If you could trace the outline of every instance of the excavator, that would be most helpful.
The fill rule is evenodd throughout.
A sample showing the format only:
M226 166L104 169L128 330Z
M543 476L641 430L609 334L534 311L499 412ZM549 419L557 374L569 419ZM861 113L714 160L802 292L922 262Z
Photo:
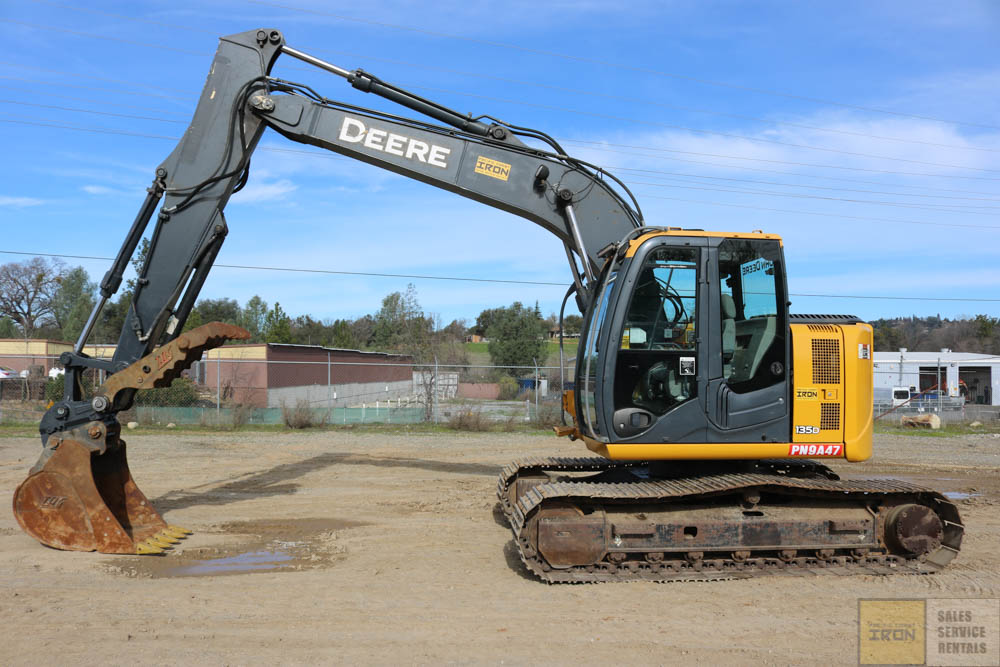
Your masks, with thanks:
M602 168L570 156L549 134L492 118L462 114L359 70L349 71L289 46L279 30L259 29L222 38L192 121L177 146L159 167L116 258L100 284L100 297L73 351L60 356L66 370L64 395L41 419L42 454L13 497L14 514L24 531L48 547L113 554L163 554L191 532L166 523L131 477L117 414L131 406L138 390L166 386L208 349L249 335L237 326L215 322L184 332L184 325L229 230L223 211L231 195L247 184L251 156L265 129L405 176L533 221L563 241L572 279L560 316L572 296L585 321L575 362L574 388L563 393L564 422L556 434L582 441L594 456L526 459L506 466L498 477L497 500L525 568L544 582L719 579L775 574L924 573L945 567L959 552L964 528L955 505L938 492L902 481L842 479L821 461L861 462L872 456L872 327L852 315L790 315L782 239L764 232L726 233L645 224L638 204L624 183ZM113 358L94 359L82 351L104 304L121 286L124 271L155 212L156 223ZM283 54L345 79L353 88L391 101L432 120L416 120L328 99L308 86L271 76L272 67ZM104 385L85 393L79 379L88 368L106 372Z

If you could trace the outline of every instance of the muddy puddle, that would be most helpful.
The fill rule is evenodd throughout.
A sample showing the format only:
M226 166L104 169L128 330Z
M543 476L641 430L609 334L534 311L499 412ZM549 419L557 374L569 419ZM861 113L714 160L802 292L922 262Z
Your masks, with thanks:
M350 520L331 518L300 518L294 519L229 522L200 531L204 534L227 536L222 545L193 547L190 538L161 556L118 557L103 564L107 571L124 576L140 578L175 578L238 575L265 572L296 571L329 567L345 555L346 549L340 540L344 531L368 524Z

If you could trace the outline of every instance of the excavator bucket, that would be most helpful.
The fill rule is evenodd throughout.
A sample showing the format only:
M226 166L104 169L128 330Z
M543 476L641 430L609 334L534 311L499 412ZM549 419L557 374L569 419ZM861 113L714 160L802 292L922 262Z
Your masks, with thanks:
M106 398L97 402L110 407L100 419L50 434L44 446L41 457L15 492L13 503L14 516L24 531L45 545L63 550L92 551L113 554L161 554L192 532L185 529L167 524L133 480L127 461L125 443L119 436L120 428L114 414L123 401L129 404L130 398L123 390L165 387L205 351L223 344L226 340L249 338L249 333L239 327L215 322L187 332L110 377L94 395Z
M41 466L36 466L17 489L14 498L14 514L23 530L42 543L58 549L121 554L158 554L169 548L190 532L167 524L134 482L127 463L125 443L119 439L115 446L100 454L84 443L67 438L48 443L47 448L52 453Z

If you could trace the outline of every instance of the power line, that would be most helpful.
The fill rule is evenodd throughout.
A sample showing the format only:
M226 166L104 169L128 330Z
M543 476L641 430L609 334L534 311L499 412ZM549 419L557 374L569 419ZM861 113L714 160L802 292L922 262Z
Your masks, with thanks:
M76 72L46 68L7 61L0 61L0 65L35 70L52 74L58 74L67 76L78 77L84 76L88 79L113 83L119 83L129 85L138 85L155 90L186 94L196 94L196 91L166 87L150 84L116 79L98 76L91 74L83 74Z
M979 211L959 211L943 208L930 208L930 206L947 206L942 204L922 206L918 204L899 202L887 202L867 200L858 200L836 197L828 197L816 195L774 192L743 189L729 189L671 185L667 183L649 183L638 181L629 181L628 184L650 185L658 187L666 187L769 196L776 196L790 198L818 199L823 200L874 205L902 207L941 212L961 212L979 215L993 215ZM0 99L0 103L5 103L82 113L182 124L187 122L179 120L105 112L69 107L22 102L13 100ZM995 208L997 207L948 204L950 206L963 206L967 208ZM668 174L671 172L656 172L652 170L641 170L651 173L659 173ZM301 151L307 154L324 155L307 151ZM810 186L799 186L791 185L791 187L812 187ZM904 196L909 196L904 193L894 193ZM704 178L696 175L690 175L696 178ZM740 179L720 179L724 180L742 180ZM785 185L779 183L775 185Z
M45 127L51 127L93 133L159 139L165 140L178 141L180 137L173 136L157 135L117 130L107 130L99 128L90 128L68 125L59 124L55 122L46 122L28 121L17 119L0 118L0 122Z
M702 84L715 86L839 107L897 116L990 129L1000 129L997 126L945 119L829 100L718 81L642 67L634 66L506 43L373 20L356 18L334 13L260 0L245 0L249 3L335 18L341 20L353 22L486 45L594 65L600 65L635 72L690 81Z
M48 0L29 0L36 4L42 4L73 11L82 12L103 16L165 27L172 29L178 29L203 34L218 36L215 31L178 24L130 16L83 7L73 6L55 2Z
M187 121L129 114L124 114L83 109L74 107L67 107L25 102L6 99L0 99L0 103L12 104L31 107L91 114L106 116L171 123L188 125Z
M631 168L625 167L612 167L614 171L638 173L661 174L711 180L731 181L787 187L804 188L819 190L893 195L897 196L926 198L1000 202L1000 198L970 197L955 197L944 195L931 195L919 193L909 193L860 189L831 187L812 184L800 184L784 182L702 175L686 172L674 172L659 170ZM987 194L985 193L969 193L973 194ZM858 181L864 183L867 181Z
M34 29L45 30L89 38L110 41L135 46L140 46L158 49L186 55L191 55L201 57L210 57L211 54L144 42L114 37L107 35L101 35L52 26L41 25L23 21L0 17L0 22L3 22L22 26Z
M850 156L928 166L992 173L1000 173L1000 169L994 169L924 161L823 147L718 131L696 128L675 124L583 110L525 101L508 99L456 90L411 84L396 84L408 89L424 90L541 109L605 119L666 128L747 141ZM989 180L1000 180L995 177Z
M320 274L362 276L470 282L512 284L567 287L567 283L475 278L463 277L421 275L415 274L400 274L373 272L359 272L248 265L215 264L216 267L237 269ZM1000 299L912 296L856 295L805 293L790 293L789 296L804 297L878 300L917 300L971 302L1000 302ZM77 259L107 261L114 261L110 257L0 250L0 254L5 254L38 257L50 257L66 259Z
M627 185L645 185L657 187L755 195L762 196L818 200L836 202L907 208L937 212L956 213L967 215L995 216L997 214L985 211L961 210L953 208L942 208L946 206L964 206L953 204L927 204L923 205L899 202L853 199L838 197L747 189L698 186L694 185L678 185L662 180L658 182L626 181ZM966 205L965 208L999 208L986 206L972 206ZM674 182L691 184L691 181L678 180Z
M521 79L515 79L486 74L481 72L471 72L421 64L408 61L372 56L316 47L310 47L313 51L335 53L384 62L477 78L525 85L562 92L568 92L626 102L695 113L707 114L765 123L775 125L786 126L837 134L940 147L989 152L1000 152L996 149L938 143L909 139L882 136L786 121L781 121L706 109L701 109L669 104L647 100L559 86ZM45 0L30 0L35 3L48 5L68 10L110 17L119 19L216 36L215 31L178 24L125 15L82 7L76 7Z
M942 178L964 178L978 180L995 180L976 177L864 169L831 165L791 162L744 157L634 146L609 142L595 142L563 139L563 143L587 146L600 146L596 150L609 153L666 159L681 163L702 165L721 168L796 176L811 179L885 186L885 182L784 171L740 165L649 155L645 153L626 150L617 151L604 148L608 146L643 150L765 162L822 168L868 171L896 175L912 175ZM13 80L43 85L67 87L120 94L153 97L163 99L182 99L175 97L135 91L128 91L4 76L0 76L3 80ZM894 187L918 188L924 191L947 192L959 194L994 194L985 192L961 190L903 183L894 183ZM128 106L117 103L92 100L81 100L76 96L61 96L51 93L40 94L114 106ZM186 115L191 112L174 112L146 107L134 106L130 108L145 110L155 110L163 113ZM655 173L657 171L622 167L612 167L617 171L629 171ZM818 186L783 184L789 187L812 187L816 189L837 189ZM935 195L898 193L893 193L901 196L930 197ZM714 177L688 174L697 178L712 178ZM297 151L306 154L321 155L308 151ZM773 182L764 182L770 184L780 184ZM847 191L864 191L843 189Z
M320 274L358 276L450 281L509 284L567 287L569 283L510 280L504 279L490 279L463 277L438 276L415 274L401 274L370 272L358 272L320 269L304 269L300 268L226 264L216 263L214 267L249 270ZM111 257L76 255L52 253L35 253L18 251L0 250L2 254L89 260L114 261Z
M160 99L175 100L186 100L191 99L186 97L180 97L176 95L166 95L147 92L122 90L118 89L97 87L90 85L71 84L71 83L43 81L21 77L17 77L6 75L0 75L0 80L14 81L23 82L31 84L53 86L65 88L82 89L89 91L107 92L117 94L134 96L151 97Z
M127 104L116 101L101 100L86 98L82 98L77 95L61 95L57 93L20 88L19 87L18 92L29 93L32 97L39 96L71 100L84 103L102 106L111 106L117 108L131 109L143 111L150 111L165 114L190 117L190 112L186 111L169 111L159 107L153 107Z
M687 199L640 193L636 193L650 199L658 199L708 205L740 208L763 211L846 219L930 226L981 229L985 230L1000 229L1000 226L961 224L963 223L942 223L926 221L906 220L865 216L856 216L841 214L771 208L748 205Z
M643 194L646 198L679 201L684 202L751 209L756 210L857 220L919 225L977 229L1000 229L1000 226L976 225L957 223L946 223L862 216L769 208L756 206L667 197L648 194ZM180 137L171 137L167 136L92 128L85 128L51 122L26 121L17 119L9 119L0 117L0 122L13 123L104 134L113 134L146 138L151 138L177 141ZM280 151L283 149L271 148L264 148L260 150Z
M850 188L841 188L770 181L701 175L692 173L622 167L614 167L615 171L682 176L701 179L729 181L821 190L875 194L884 194L907 197L1000 202L1000 198L963 197L882 191ZM30 91L34 95L41 95L107 106L122 107L178 115L189 115L188 112L170 112L157 107L145 107L101 100L82 99L77 96L60 95L53 93ZM75 108L41 105L11 100L0 100L4 102L86 113L101 113L96 111ZM883 185L883 183L872 181L862 181L854 179L834 179L827 177L804 175L809 178L816 178ZM931 188L898 184L898 187L909 187L954 192L964 192L954 190ZM312 151L294 151L308 155L326 155ZM167 122L181 122L170 119L150 118L148 119ZM716 163L695 162L699 164L717 166ZM773 173L788 174L772 170L758 170ZM133 118L146 118L139 116L123 116ZM969 194L988 194L986 193L970 192ZM735 167L741 169L748 169L745 167Z
M609 153L647 157L658 157L647 152L679 154L806 167L812 168L867 172L894 175L993 181L1000 179L965 175L941 174L875 169L837 165L797 162L760 158L641 146L603 141L592 141L563 139L561 143L591 147L591 149ZM127 91L56 82L52 82L0 75L0 79L12 80L51 86L77 88L95 91L178 100L182 98L138 91ZM670 157L678 162L768 173L788 174L788 172L747 166L685 159ZM802 177L817 179L880 185L885 184L878 181L870 181L838 177L798 173ZM900 183L895 186L946 192L977 194L993 194L984 192L968 191ZM634 150L611 150L608 146Z
M409 67L481 79L522 85L560 92L565 92L640 105L758 122L771 125L792 127L842 135L937 147L1000 153L1000 149L946 144L845 130L726 112L664 103L646 99L616 95L583 89L559 86L533 81L492 75L481 72L458 70L408 61L317 47L308 47L318 53L331 53Z
M645 120L542 104L505 99L459 91L423 86L410 86L408 87L464 96L561 112L662 127L743 140L747 141L785 146L795 148L898 162L993 173L1000 173L997 169L938 163L814 146L783 141L697 128L655 121ZM18 21L0 17L0 21L12 23L32 28L66 33L89 38L119 42L128 44L162 49L192 55L208 57L208 54L119 38ZM310 68L303 71L315 71ZM291 69L304 69L292 67Z
M630 145L605 142L577 140L561 140L564 144L590 146L594 150L605 152L652 157L656 156L642 153L609 150L603 146L613 146L660 153L672 153L740 160L816 168L866 172L908 176L916 176L936 178L953 178L969 180L1000 181L1000 178L949 174L937 174L922 172L910 172L826 164L809 163L730 155Z

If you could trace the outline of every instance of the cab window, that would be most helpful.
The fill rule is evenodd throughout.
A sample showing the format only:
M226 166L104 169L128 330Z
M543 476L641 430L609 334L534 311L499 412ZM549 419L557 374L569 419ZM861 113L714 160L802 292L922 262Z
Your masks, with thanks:
M785 331L780 300L783 292L780 246L776 241L728 239L719 245L719 257L721 325L720 329L724 376L733 391L743 393L770 386L784 380L784 359Z
M615 376L615 409L640 408L660 416L697 395L696 368L698 250L693 248L662 247L651 251L644 261L634 285L621 334Z

